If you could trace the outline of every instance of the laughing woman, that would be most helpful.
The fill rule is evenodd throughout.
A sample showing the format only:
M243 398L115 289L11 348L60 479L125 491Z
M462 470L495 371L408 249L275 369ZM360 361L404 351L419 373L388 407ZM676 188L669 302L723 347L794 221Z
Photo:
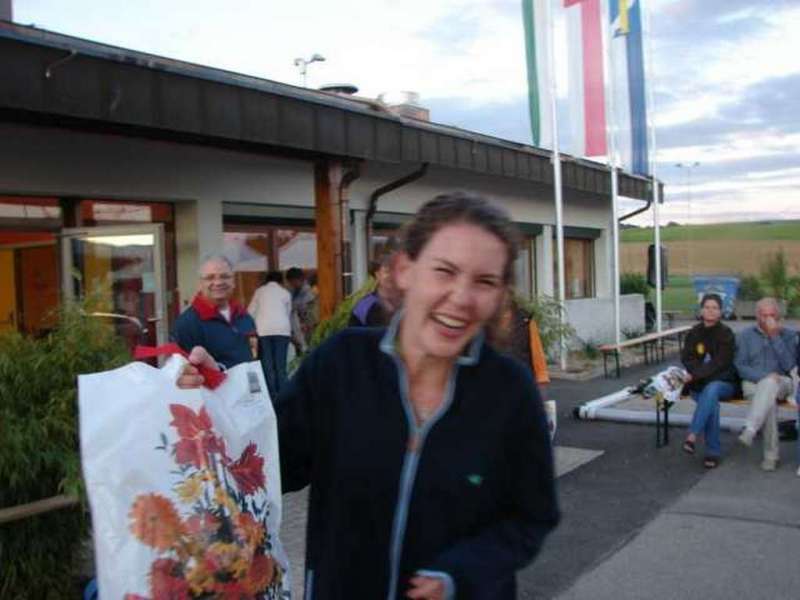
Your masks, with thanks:
M733 362L735 350L735 337L731 329L721 322L722 308L722 299L716 294L706 294L701 301L701 322L694 326L687 335L681 354L681 360L688 373L686 384L697 405L689 429L689 433L683 445L684 451L694 455L698 436L703 435L705 439L705 451L704 466L709 469L718 466L721 452L720 437L720 402L731 398L735 392L737 377Z
M349 329L334 337L306 358L277 403L283 488L288 492L310 485L306 562L306 598L510 599L516 596L515 571L531 562L558 521L551 449L543 406L528 370L484 344L484 326L497 314L507 294L516 253L515 230L507 215L480 197L464 194L441 195L423 206L408 229L397 265L397 281L404 294L404 306L387 329Z

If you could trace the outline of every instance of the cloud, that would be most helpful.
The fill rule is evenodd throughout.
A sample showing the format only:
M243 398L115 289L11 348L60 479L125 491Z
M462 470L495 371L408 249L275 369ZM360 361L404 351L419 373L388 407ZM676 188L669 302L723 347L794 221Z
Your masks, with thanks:
M423 102L431 111L431 117L433 121L525 144L531 144L530 123L528 113L527 97L518 97L496 102L475 104L468 98L460 97L435 98Z
M366 97L399 90L418 91L434 120L518 142L530 143L522 15L519 0L356 0L289 2L238 0L236 10L215 0L143 0L139 2L76 0L41 0L15 3L16 20L81 37L297 85L301 83L293 58L321 52L327 60L308 69L309 87L339 81L355 83ZM685 174L672 166L675 162L699 161L703 164L693 172L693 193L703 205L696 211L706 219L730 218L732 198L738 214L792 214L797 184L797 157L800 152L800 119L796 117L800 86L800 3L796 0L652 0L644 5L650 8L654 112L658 130L658 173L667 185L666 213L673 211L669 204L685 190ZM558 117L565 147L569 147L569 114L562 111Z

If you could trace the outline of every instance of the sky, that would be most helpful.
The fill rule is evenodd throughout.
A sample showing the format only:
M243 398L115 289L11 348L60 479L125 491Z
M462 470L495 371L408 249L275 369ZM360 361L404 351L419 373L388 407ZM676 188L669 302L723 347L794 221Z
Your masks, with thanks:
M308 65L308 87L344 81L359 86L359 95L370 97L407 90L419 93L421 103L431 110L431 120L523 143L531 143L521 0L302 0L294 2L271 0L137 0L12 0L15 22L127 48L296 85L303 85L294 59L320 53L326 60ZM655 173L667 186L661 222L713 222L800 218L800 0L640 0L649 14L651 112L656 132ZM633 221L643 226L653 219L647 214ZM641 204L623 201L624 210Z

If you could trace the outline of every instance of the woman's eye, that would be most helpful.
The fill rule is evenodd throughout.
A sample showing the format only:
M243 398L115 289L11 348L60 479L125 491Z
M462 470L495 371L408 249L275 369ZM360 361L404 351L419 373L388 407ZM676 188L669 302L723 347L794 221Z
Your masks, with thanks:
M446 267L435 267L435 272L449 275L453 274L453 270Z

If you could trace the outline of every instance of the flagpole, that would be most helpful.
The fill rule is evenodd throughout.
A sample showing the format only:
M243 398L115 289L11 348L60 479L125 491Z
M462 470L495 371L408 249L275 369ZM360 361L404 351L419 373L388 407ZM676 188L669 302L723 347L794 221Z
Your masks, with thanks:
M647 111L650 148L650 172L652 179L654 207L653 213L654 235L656 280L656 331L661 332L663 327L662 316L662 280L660 218L660 191L656 171L656 136L654 120L655 105L652 87L649 83L652 73L652 54L650 9L642 10L645 6L639 6L646 24L642 33L647 39L646 70L644 81L646 93L645 97L650 109ZM644 0L639 0L640 4Z
M559 145L557 103L557 89L553 34L555 30L552 6L547 2L547 59L551 75L549 83L551 89L550 98L550 114L553 140L552 148L556 233L558 279L558 294L560 319L562 324L566 321L565 290L565 269L563 219L562 172ZM564 372L567 367L567 341L565 336L561 334L559 342L560 354L560 367Z
M603 52L603 62L608 77L604 77L606 128L606 134L608 150L608 163L610 168L611 182L612 243L612 259L613 315L614 338L617 345L621 342L620 274L619 260L618 181L618 157L616 139L616 132L613 88L614 80L613 39L609 31L610 12L607 1L602 1L601 28L604 46L608 50Z

